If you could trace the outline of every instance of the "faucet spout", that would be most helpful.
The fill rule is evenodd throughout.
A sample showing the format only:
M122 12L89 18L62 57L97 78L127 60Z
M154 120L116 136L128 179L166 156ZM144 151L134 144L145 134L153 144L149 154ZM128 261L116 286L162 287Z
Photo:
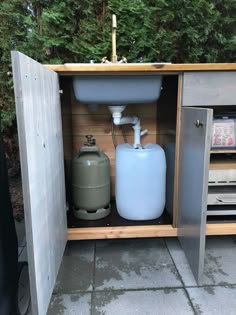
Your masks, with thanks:
M105 64L112 63L127 63L127 59L123 56L121 60L119 62L118 59L116 49L116 37L117 21L116 16L114 13L112 16L112 48L111 61L107 60L107 57L102 58L101 63Z
M116 16L114 13L112 16L112 54L111 59L112 63L116 63L117 62L116 45L116 33L117 23Z

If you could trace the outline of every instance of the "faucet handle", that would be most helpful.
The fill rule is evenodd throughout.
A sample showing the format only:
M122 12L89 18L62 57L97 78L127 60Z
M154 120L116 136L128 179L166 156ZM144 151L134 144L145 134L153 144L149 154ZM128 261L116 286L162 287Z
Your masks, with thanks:
M106 63L110 63L111 62L107 60L107 57L103 57L101 63L104 63L102 64Z
M123 56L122 55L121 61L120 59L119 63L127 63L127 58Z

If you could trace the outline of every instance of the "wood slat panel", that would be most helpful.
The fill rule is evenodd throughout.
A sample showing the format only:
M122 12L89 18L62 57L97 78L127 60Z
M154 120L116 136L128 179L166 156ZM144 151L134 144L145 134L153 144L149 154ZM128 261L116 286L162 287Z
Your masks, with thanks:
M138 226L116 227L108 227L100 228L102 227L84 228L69 228L67 234L68 240L74 240L97 239L102 239L123 238L158 237L173 237L177 236L177 228L175 228L171 225L166 225L160 226ZM220 223L218 224L207 224L206 229L206 233L208 236L213 235L236 235L236 223Z
M137 226L115 227L104 227L82 228L71 228L67 230L67 236L68 240L74 240L97 239L102 239L125 238L162 237L177 237L177 229L171 225L161 225L155 226ZM206 224L206 236L215 235L236 235L236 223L221 223L217 224Z
M209 165L209 169L211 170L215 170L232 169L236 169L236 159L234 160L228 159L230 160L225 159L225 160L223 159L219 161L216 161L212 160Z
M178 205L179 199L178 201L179 195L179 178L181 170L179 169L180 151L180 144L181 124L181 115L182 95L182 87L183 79L182 75L179 75L178 80L178 88L177 99L176 128L176 139L175 156L175 160L174 181L174 187L173 208L173 226L175 227L177 226L178 210Z
M82 228L72 228L68 229L68 233L67 234L68 240L74 240L97 239L103 239L126 238L130 238L153 237L170 237L177 236L177 229L170 225L152 225L148 226L133 226L111 227L104 227Z
M64 154L64 158L67 159L71 159L73 155L72 137L71 136L67 137L63 136L63 142Z
M62 118L64 136L74 135L74 136L91 134L95 136L98 135L110 135L111 137L112 131L111 115L85 115L64 115ZM156 126L155 119L151 116L147 117L142 117L142 129L147 129L149 134L156 134ZM124 125L122 126L114 126L114 130L116 135L122 135L122 128L126 135L135 135L133 130L132 125Z
M12 55L14 84L16 100L17 119L21 161L26 233L28 259L30 275L30 282L32 306L32 313L36 315L46 314L51 297L62 258L66 242L66 232L67 228L66 215L65 181L64 172L61 117L61 107L59 93L58 77L56 73L47 69L32 59L18 52L14 51Z
M183 77L183 89L182 106L216 106L231 105L235 105L236 93L235 84L236 86L236 71L224 71L226 72L220 71L222 72L193 72L185 73Z
M114 157L114 146L112 140L112 138L109 134L108 136L102 135L97 135L96 138L96 142L101 151L108 155L112 157L112 153ZM83 144L85 140L85 136L74 136L73 139L73 153L75 154ZM148 142L155 142L156 135L152 134L154 135L144 135L141 140L142 144L144 144ZM117 135L116 138L117 144L121 144L124 143L124 139L121 135ZM128 143L131 144L133 143L133 136L127 136Z
M72 131L72 118L71 114L69 115L62 115L62 124L63 132L63 136L71 136L73 132Z
M71 94L72 104L71 102L72 110L72 114L76 114L103 115L110 115L111 117L111 113L106 105L99 105L96 111L92 111L88 105L77 102L74 98L74 94L72 89L71 91L72 95ZM151 103L149 104L133 104L127 105L126 109L123 111L123 115L138 115L142 116L144 115L146 116L153 115L153 112L157 110L155 108L159 106L155 104L157 103Z
M206 227L206 235L236 235L236 223L217 223L219 224L213 223L215 224L207 224Z

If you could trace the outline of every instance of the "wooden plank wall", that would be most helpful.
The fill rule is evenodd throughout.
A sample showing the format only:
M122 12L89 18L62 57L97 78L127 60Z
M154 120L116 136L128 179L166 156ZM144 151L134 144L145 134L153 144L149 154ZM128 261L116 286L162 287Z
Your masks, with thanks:
M157 116L157 133L156 142L162 146L166 144L171 142L175 142L177 117L177 105L178 83L178 76L174 75L164 77L162 85L163 89L162 89L160 97L158 101Z
M96 142L101 151L102 151L110 158L111 172L111 176L112 196L115 196L115 151L112 139L111 115L106 105L100 106L97 112L91 112L86 104L81 104L75 100L71 80L70 78L61 78L61 86L63 90L63 94L61 99L62 107L63 137L64 147L67 189L67 197L70 201L70 176L71 160L73 156L83 144L85 140L85 135L91 134L96 138ZM122 115L137 115L141 118L142 128L144 129L148 129L148 134L142 137L142 144L150 142L156 143L157 125L156 126L157 104L146 104L128 105ZM124 143L121 127L116 125L114 128L117 144ZM129 125L123 127L128 141L131 145L133 142L133 128Z

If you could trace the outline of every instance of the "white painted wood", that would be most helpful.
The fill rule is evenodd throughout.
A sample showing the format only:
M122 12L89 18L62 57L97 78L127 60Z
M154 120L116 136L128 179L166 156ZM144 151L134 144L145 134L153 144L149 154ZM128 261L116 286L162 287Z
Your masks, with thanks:
M207 106L236 105L236 71L205 71L203 72L185 72L183 76L183 95L182 106Z
M58 75L37 62L22 54L14 51L12 56L14 84L21 162L26 231L27 247L30 275L33 314L40 315L46 314L66 243L66 234L67 228L64 171L61 114Z

